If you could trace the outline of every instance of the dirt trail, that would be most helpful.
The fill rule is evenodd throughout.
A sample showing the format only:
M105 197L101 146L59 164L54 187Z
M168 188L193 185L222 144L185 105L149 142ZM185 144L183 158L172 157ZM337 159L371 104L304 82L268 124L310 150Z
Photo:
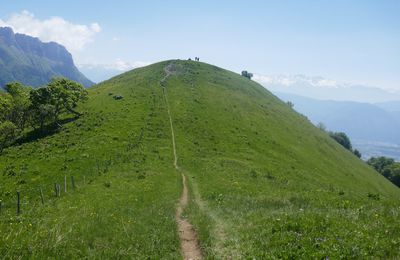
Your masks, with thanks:
M197 238L197 235L193 227L186 218L183 217L182 214L184 210L188 203L189 196L188 191L186 180L186 176L181 172L183 187L182 195L181 195L179 203L176 210L176 220L178 224L179 236L180 237L182 254L185 260L191 259L195 260L203 258L202 255ZM171 63L165 67L164 70L166 74L160 82L160 84L163 90L163 93L167 108L168 115L170 123L172 142L174 158L174 162L173 162L175 169L179 171L179 167L177 161L177 154L176 149L175 136L171 114L169 106L167 94L167 90L165 86L165 82L168 77L174 73L174 65L175 64Z

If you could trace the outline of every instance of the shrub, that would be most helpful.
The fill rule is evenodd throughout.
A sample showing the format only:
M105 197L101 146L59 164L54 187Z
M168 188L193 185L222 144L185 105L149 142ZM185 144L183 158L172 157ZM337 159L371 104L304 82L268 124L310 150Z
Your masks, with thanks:
M329 132L330 137L331 137L345 148L350 151L352 150L352 146L350 140L346 134L342 132Z
M255 179L256 177L257 179L258 174L257 173L253 168L250 172L250 176Z
M355 155L359 158L361 158L362 155L361 154L357 149L354 149L353 154L354 152L354 156Z
M5 122L0 123L0 152L2 152L4 148L8 146L14 142L17 135L17 128L13 123L9 121L5 121Z
M372 157L366 162L370 165L377 171L394 184L399 187L400 187L400 164L399 162L395 162L394 159L386 157Z
M286 104L291 108L295 107L294 106L294 103L290 101L287 101Z
M253 76L253 74L246 71L242 71L241 74L243 76L249 79L251 79Z
M115 95L112 97L116 100L120 100L123 99L123 96L119 95Z
M380 195L378 194L368 193L368 198L375 200L380 200Z

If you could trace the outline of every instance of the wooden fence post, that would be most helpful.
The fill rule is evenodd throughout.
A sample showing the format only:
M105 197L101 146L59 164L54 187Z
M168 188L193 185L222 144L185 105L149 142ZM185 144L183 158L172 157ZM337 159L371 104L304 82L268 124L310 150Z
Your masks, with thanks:
M41 202L43 206L44 204L44 198L42 188L40 188L40 192Z
M65 174L64 179L64 190L66 194L67 192L67 177Z
M20 200L20 193L21 192L17 191L17 214L20 214L21 213Z
M59 196L60 198L61 188L60 184L57 184L57 186L58 198Z
M56 183L54 183L55 196L57 197L58 195L58 188Z

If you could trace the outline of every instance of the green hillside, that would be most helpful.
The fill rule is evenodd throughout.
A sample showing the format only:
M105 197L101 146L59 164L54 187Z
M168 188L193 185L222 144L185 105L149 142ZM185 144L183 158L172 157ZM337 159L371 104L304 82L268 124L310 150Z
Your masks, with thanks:
M370 256L385 258L399 257L400 237L400 190L301 116L258 84L237 74L200 62L174 60L159 63L125 73L89 89L89 101L79 107L84 116L63 125L60 131L49 136L6 149L0 157L0 198L2 202L0 217L0 255L6 258L30 257L39 259L48 258L125 258L174 259L182 257L176 214L177 205L182 192L182 174L186 177L189 188L189 203L182 214L195 228L203 256L210 259L267 258L363 258ZM21 192L21 215L16 214L16 190ZM61 197L54 197L54 183L61 184ZM44 194L45 204L41 205L40 186ZM64 177L68 180L67 192L64 191ZM71 175L76 185L75 191L71 186Z

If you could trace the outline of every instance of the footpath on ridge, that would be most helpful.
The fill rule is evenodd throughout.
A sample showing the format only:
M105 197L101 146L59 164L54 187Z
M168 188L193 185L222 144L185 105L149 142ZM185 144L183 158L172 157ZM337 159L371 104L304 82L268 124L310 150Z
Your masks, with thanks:
M183 217L182 214L186 206L187 206L189 197L187 183L185 174L179 170L179 167L177 161L177 154L176 149L175 136L171 114L168 101L167 88L166 90L165 82L168 78L168 77L174 73L173 69L175 64L171 63L165 67L164 70L166 74L160 81L160 85L162 89L167 109L170 124L172 144L174 157L174 161L173 164L176 170L181 173L182 178L183 188L179 203L176 210L176 216L175 216L178 226L182 254L185 260L192 259L203 259L196 233L193 227L186 218Z

